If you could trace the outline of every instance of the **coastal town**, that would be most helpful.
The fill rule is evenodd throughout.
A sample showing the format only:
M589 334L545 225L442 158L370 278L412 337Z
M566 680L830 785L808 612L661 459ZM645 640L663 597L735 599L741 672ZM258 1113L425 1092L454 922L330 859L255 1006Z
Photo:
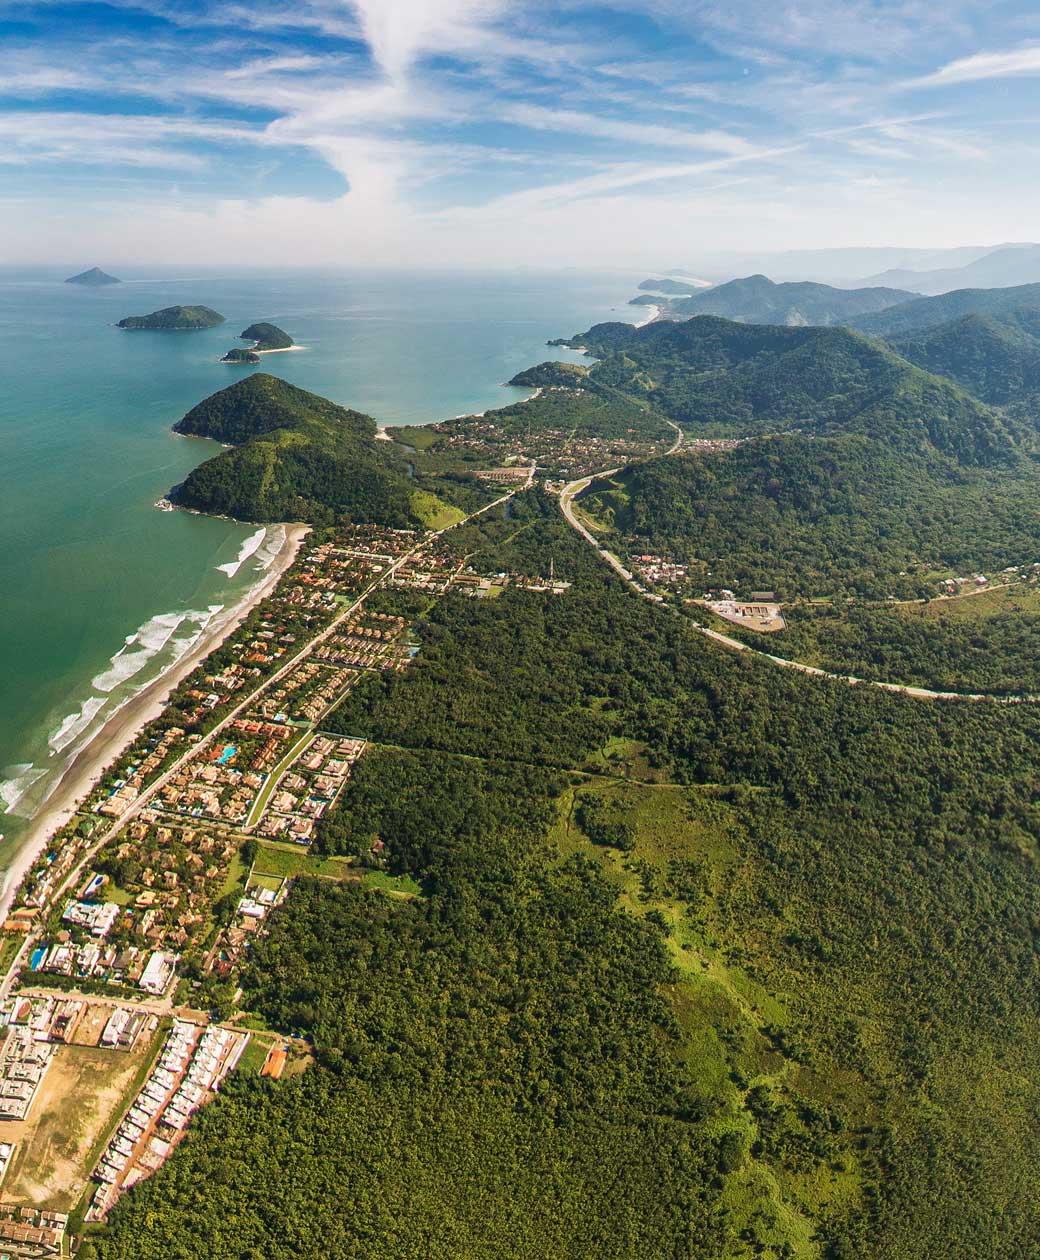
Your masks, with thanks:
M447 591L488 598L508 587L563 594L569 585L555 579L479 573L438 543L443 533L347 526L313 533L279 583L239 626L175 688L159 717L145 726L48 843L16 891L3 926L6 974L0 989L0 1249L19 1256L65 1255L71 1230L103 1219L125 1191L157 1169L187 1132L193 1112L212 1098L232 1070L277 1077L306 1068L307 1047L235 1026L235 976L296 874L332 867L330 878L359 881L364 873L348 859L310 857L315 836L368 748L367 738L323 730L323 721L352 690L377 676L406 670L422 649L409 620L369 599L376 592L416 592L433 600ZM52 1170L42 1195L32 1170L62 1111L79 1117L68 1155Z

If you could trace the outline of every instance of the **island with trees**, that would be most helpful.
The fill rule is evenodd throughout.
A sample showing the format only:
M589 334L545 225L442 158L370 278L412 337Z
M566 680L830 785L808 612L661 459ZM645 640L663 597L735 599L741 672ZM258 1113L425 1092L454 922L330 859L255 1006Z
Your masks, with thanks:
M212 309L201 305L176 305L139 316L128 316L118 322L118 327L127 330L184 331L198 331L216 327L224 322L225 317Z
M259 322L251 325L242 331L240 339L254 342L251 347L232 348L222 357L221 362L235 364L256 364L260 362L262 354L292 349L295 343L290 335L277 326L266 322Z

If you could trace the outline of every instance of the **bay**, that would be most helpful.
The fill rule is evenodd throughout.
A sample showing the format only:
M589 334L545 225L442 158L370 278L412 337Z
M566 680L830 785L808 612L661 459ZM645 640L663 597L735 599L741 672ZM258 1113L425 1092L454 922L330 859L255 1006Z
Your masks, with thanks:
M264 357L261 369L371 415L381 423L424 423L507 404L526 392L502 385L518 370L547 357L578 359L568 351L545 350L545 342L607 318L631 320L641 313L624 304L638 278L630 275L251 271L176 271L150 267L115 269L125 283L97 290L65 285L62 280L82 267L0 269L0 668L0 812L0 870L70 758L111 713L186 651L216 610L236 604L259 579L279 539L278 532L179 512L158 512L155 502L218 446L175 436L170 427L189 407L252 369L218 363L245 326L262 319L286 328L302 349ZM219 328L191 333L125 332L114 327L119 318L176 304L207 304L227 317Z

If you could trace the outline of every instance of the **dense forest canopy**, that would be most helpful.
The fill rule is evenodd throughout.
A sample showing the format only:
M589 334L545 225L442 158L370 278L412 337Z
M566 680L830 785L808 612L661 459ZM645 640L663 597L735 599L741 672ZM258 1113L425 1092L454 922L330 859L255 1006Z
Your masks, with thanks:
M625 536L632 551L674 555L688 561L703 590L725 587L746 595L753 589L775 589L783 600L856 595L876 599L937 594L939 576L993 572L1009 565L1032 563L1040 553L1040 483L1025 460L1008 470L966 469L939 455L914 457L863 437L820 439L792 435L753 441L727 452L695 453L632 464L616 476L593 482L578 502L601 526Z
M688 429L691 436L741 436L797 430L823 437L858 432L910 453L942 452L964 465L994 465L1013 459L1012 438L1001 415L949 382L911 365L883 345L842 328L788 328L746 325L704 315L679 324L664 322L639 328L615 323L598 325L570 341L602 359L590 370L590 379L638 390L662 413Z
M1040 304L1035 307L1018 309L999 315L972 313L942 324L889 337L889 341L900 355L928 371L955 381L977 397L991 404L1006 404L1040 391Z
M322 846L415 875L423 896L408 901L316 880L298 883L243 980L250 1006L271 1026L312 1037L316 1062L301 1080L235 1083L195 1122L191 1136L156 1176L133 1190L81 1255L105 1260L332 1255L463 1257L543 1256L833 1260L1001 1260L1035 1251L1040 1002L1036 708L929 704L802 677L717 649L682 619L635 599L534 492L518 500L514 514L472 526L463 546L538 573L552 560L574 585L562 598L512 591L491 602L451 596L432 605L416 629L423 646L414 668L354 691L332 724L375 741L321 835Z
M960 289L934 297L916 298L875 314L861 316L851 321L854 327L871 335L892 336L937 326L969 314L1002 316L1024 309L1036 310L1040 305L1040 285L1035 283L1004 288Z
M414 481L408 477L405 464L375 438L376 426L372 418L338 405L266 373L255 373L212 395L190 411L175 427L176 432L217 439L234 447L197 467L171 495L172 500L185 506L251 521L352 519L408 528L422 522Z

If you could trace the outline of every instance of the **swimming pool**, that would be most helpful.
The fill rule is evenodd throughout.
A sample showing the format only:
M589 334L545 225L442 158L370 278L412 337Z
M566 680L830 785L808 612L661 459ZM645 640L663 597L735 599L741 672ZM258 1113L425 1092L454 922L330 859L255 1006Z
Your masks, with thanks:
M226 745L217 761L217 765L222 765L230 761L236 755L238 750L236 746Z

